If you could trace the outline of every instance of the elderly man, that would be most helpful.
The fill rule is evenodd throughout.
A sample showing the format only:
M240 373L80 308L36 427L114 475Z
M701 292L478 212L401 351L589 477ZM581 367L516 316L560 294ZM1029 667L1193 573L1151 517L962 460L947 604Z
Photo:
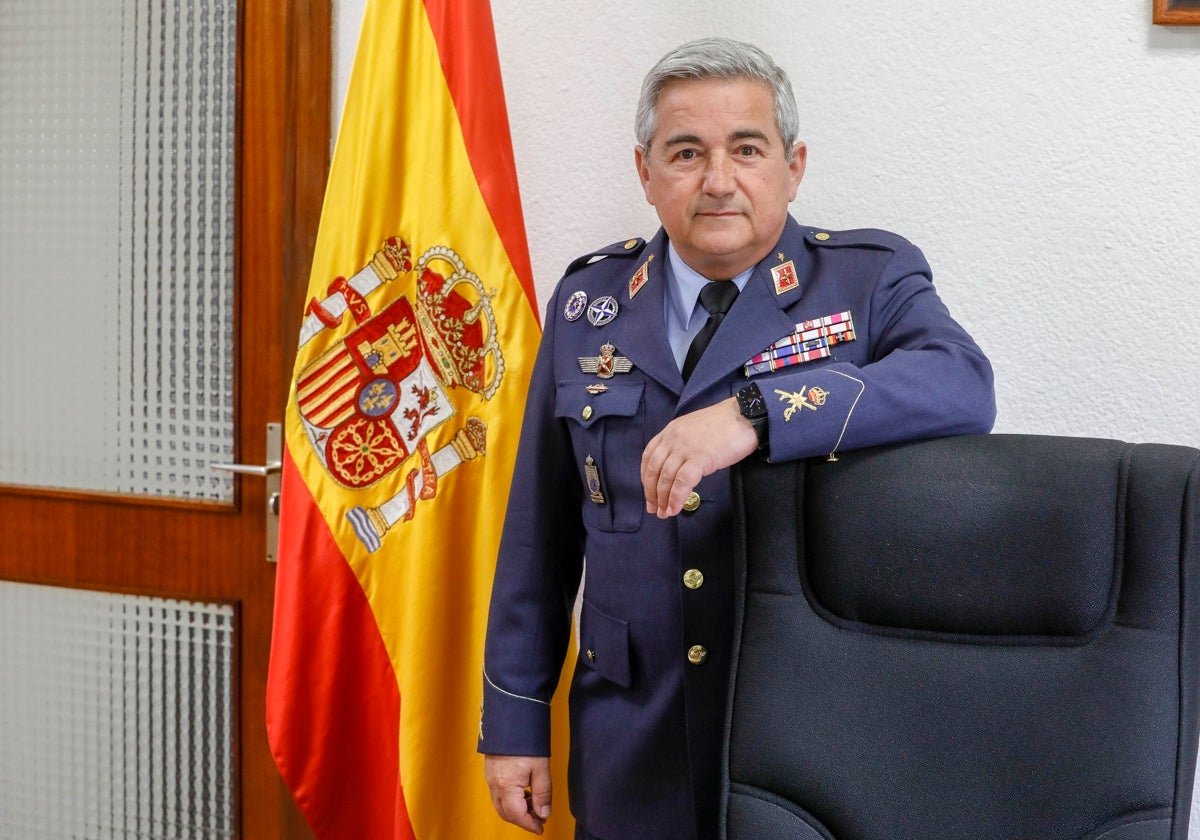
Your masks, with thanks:
M721 754L732 629L732 516L728 467L749 456L792 460L907 439L989 431L995 412L991 367L982 352L939 300L922 253L897 235L874 230L835 232L799 225L787 212L806 168L793 92L784 71L756 46L706 38L671 51L647 74L637 112L635 161L643 187L663 226L651 240L632 239L581 257L568 267L550 303L531 386L492 596L486 648L480 748L494 804L503 818L539 834L550 811L549 704L569 642L572 611L586 555L578 654L570 696L570 803L580 838L716 838Z

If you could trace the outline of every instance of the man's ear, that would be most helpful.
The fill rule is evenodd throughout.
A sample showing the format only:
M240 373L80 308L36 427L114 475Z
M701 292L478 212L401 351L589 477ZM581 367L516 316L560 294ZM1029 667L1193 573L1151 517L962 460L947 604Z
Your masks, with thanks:
M634 151L635 157L635 165L648 203L652 205L655 203L651 196L650 179L650 174L647 160L648 150L639 145L635 147Z
M803 177L806 168L807 150L806 144L802 142L797 142L792 149L792 158L789 164L790 176L790 196L789 201L795 199L799 185Z

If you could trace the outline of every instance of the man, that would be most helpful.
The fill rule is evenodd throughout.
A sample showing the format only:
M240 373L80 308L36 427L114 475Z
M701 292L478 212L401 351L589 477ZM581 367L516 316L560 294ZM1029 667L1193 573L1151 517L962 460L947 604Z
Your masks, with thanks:
M728 467L749 456L793 460L900 440L989 431L995 414L991 366L968 334L950 316L932 287L928 265L918 250L900 237L879 231L830 232L801 226L787 214L806 166L792 90L784 72L753 45L708 38L672 50L646 77L637 113L635 161L644 190L663 226L651 241L629 240L581 258L569 266L550 303L531 386L494 585L486 649L480 748L494 804L502 817L538 834L549 812L549 703L565 653L584 554L587 559L579 629L580 648L571 690L569 799L581 838L716 838L721 750L732 628L732 516Z

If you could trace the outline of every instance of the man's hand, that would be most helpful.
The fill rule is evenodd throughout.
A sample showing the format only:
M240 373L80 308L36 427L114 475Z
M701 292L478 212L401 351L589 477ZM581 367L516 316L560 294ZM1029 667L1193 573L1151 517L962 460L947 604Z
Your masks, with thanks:
M549 759L542 757L485 755L484 760L485 775L496 811L503 819L535 834L543 834L545 820L549 817L552 794Z
M740 414L736 397L731 397L712 406L676 418L649 442L642 456L641 473L647 511L665 519L680 512L687 497L703 477L738 462L758 448L757 436L750 422Z

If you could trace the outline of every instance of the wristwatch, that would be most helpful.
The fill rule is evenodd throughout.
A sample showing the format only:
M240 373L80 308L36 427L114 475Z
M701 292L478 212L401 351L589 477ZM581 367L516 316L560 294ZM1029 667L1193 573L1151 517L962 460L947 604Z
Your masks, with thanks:
M768 441L768 428L766 403L757 384L751 383L737 390L735 396L737 400L740 414L750 421L758 440L758 451L766 449Z

